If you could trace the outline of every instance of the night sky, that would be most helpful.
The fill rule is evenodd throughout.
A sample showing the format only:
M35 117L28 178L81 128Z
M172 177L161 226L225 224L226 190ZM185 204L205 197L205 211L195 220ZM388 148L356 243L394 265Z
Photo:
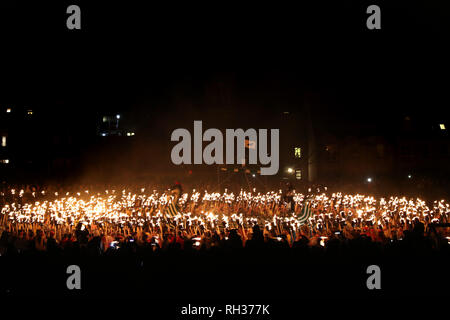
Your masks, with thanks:
M166 2L162 4L139 4L108 2L94 4L90 1L75 1L81 7L82 31L67 30L65 9L73 2L1 4L1 104L30 105L46 114L46 126L60 128L62 123L80 134L95 135L96 121L105 113L125 113L140 131L152 139L168 143L170 131L178 127L191 128L194 120L204 120L206 127L232 128L241 127L271 128L272 118L285 111L302 115L305 103L310 104L317 130L339 135L358 135L362 129L389 135L407 115L425 128L430 122L449 120L448 80L449 62L447 49L450 5L431 1L395 1L395 5L387 1L345 1L286 3L250 4L222 2L214 4ZM378 4L382 11L382 30L366 30L366 9L369 4Z

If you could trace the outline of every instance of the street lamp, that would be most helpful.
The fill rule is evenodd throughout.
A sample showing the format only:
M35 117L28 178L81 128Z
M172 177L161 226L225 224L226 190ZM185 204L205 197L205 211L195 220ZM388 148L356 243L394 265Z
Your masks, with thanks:
M119 124L120 114L117 114L116 117L117 121L116 122L116 129L118 129Z

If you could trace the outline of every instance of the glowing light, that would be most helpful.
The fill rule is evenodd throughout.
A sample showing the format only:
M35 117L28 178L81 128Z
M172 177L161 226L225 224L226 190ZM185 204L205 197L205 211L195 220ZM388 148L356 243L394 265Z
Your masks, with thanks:
M288 168L287 171L287 172L291 174L295 171L291 168Z
M368 177L370 178L367 178L367 182L371 183L372 182L372 178Z
M440 129L442 130L446 130L445 124L440 124Z
M286 217L281 213L285 205L281 190L261 193L254 188L248 191L242 189L237 196L227 190L222 193L205 190L198 193L195 189L188 193L183 193L179 200L182 208L178 214L172 217L167 214L165 207L172 200L172 195L167 190L161 193L149 187L136 189L142 192L136 194L127 189L120 191L106 190L102 193L92 190L75 190L70 192L51 192L49 199L27 203L11 202L0 207L0 218L11 223L28 224L36 223L57 226L66 225L73 226L81 223L86 226L96 225L100 227L114 228L129 225L135 229L147 224L153 232L160 232L159 227L165 224L167 219L189 231L194 245L200 249L205 230L216 230L221 227L249 229L256 224L263 226L268 230L276 230L277 234L284 229L298 230L303 227L317 226L320 246L326 246L330 231L341 232L327 229L327 224L344 222L352 224L354 228L361 230L360 224L366 221L371 221L372 225L378 225L384 228L397 222L406 223L417 220L424 221L425 217L432 222L444 221L450 204L444 200L434 201L429 208L424 200L395 197L379 198L361 194L344 194L340 192L329 194L316 192L304 194L293 191L294 195L293 199L299 210ZM310 203L313 214L305 226L298 216L306 201ZM10 192L14 199L25 196L25 190L11 189ZM274 210L272 216L266 215L265 210L275 204L280 210ZM148 188L149 194L145 194ZM44 195L45 191L39 191Z

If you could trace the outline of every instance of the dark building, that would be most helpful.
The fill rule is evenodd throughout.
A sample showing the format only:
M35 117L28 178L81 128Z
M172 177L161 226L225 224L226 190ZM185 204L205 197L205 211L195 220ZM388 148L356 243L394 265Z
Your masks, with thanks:
M130 106L122 101L113 108L106 107L78 110L75 105L61 103L47 108L44 104L12 104L4 103L0 105L0 166L5 179L22 181L50 179L66 183L87 180L102 182L115 180L126 183L157 180L208 181L215 185L222 186L235 182L244 185L272 186L288 181L301 185L312 183L359 183L393 181L418 181L422 179L442 180L450 176L450 161L449 123L446 118L421 117L416 115L395 116L383 122L353 120L344 122L323 111L332 109L317 95L306 94L292 85L278 82L269 77L254 83L232 75L222 77L201 81L175 83L165 98L145 100ZM218 128L224 133L226 128L280 129L280 154L278 175L272 176L260 176L260 164L249 164L248 153L251 142L247 142L245 165L175 165L171 163L170 152L175 143L170 141L171 132L178 127L193 130L194 120L203 120L203 129ZM118 111L121 102L125 111Z

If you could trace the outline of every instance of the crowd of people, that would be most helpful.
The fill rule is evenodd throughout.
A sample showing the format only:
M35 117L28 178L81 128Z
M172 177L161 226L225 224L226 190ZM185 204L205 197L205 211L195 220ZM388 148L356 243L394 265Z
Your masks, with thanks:
M303 193L296 192L291 185L283 190L260 193L256 189L236 192L225 190L221 193L194 189L184 193L179 184L169 189L138 188L118 190L112 189L102 191L86 190L54 191L33 186L28 186L22 189L8 188L1 191L0 233L0 255L32 252L67 252L76 248L99 255L142 248L147 248L152 251L163 251L171 248L191 250L209 250L213 248L242 248L271 246L290 248L302 246L324 250L353 241L360 241L386 246L401 243L418 248L425 247L431 250L440 250L449 246L450 232L449 224L450 212L449 202L438 200L428 204L424 200L401 197L377 198L360 194L345 194L338 192L329 192L326 187L310 189Z

